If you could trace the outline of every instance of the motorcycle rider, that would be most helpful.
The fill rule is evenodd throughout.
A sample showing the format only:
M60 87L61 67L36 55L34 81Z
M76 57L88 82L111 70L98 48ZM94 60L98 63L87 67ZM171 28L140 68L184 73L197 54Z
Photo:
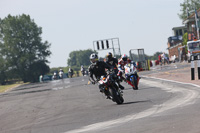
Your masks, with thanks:
M84 69L83 65L81 65L81 72L84 77L85 74L85 67Z
M101 76L106 75L107 75L105 69L110 69L108 70L112 69L111 66L110 66L106 63L103 61L99 61L98 59L98 55L94 53L90 55L90 60L91 64L88 68L89 72L89 82L90 80L92 84L95 84L99 79L100 81ZM99 86L100 92L104 92L106 96L106 93L101 86ZM95 76L96 80L94 78ZM108 96L107 98L109 98Z
M118 67L117 69L118 61L116 58L114 58L111 52L108 52L106 56L106 63L113 67L115 73L117 74L118 72ZM124 88L120 83L118 80L118 84L121 90L122 89L123 91Z
M119 60L118 63L118 67L119 73L118 71L118 76L120 76L120 78L126 82L130 85L131 85L131 82L126 78L128 77L125 78L121 75L126 72L125 71L125 70L124 66L129 63L133 63L131 64L135 65L133 66L137 68L136 63L134 61L130 60L126 54L123 54ZM140 78L138 75L138 74L136 75ZM135 89L134 86L133 89Z
M54 80L58 79L58 75L57 71L54 71L53 75L52 79L53 77L53 81Z
M71 79L73 75L73 69L69 67L68 74L69 72Z
M60 68L59 75L60 79L63 79L63 75L64 71L61 69Z

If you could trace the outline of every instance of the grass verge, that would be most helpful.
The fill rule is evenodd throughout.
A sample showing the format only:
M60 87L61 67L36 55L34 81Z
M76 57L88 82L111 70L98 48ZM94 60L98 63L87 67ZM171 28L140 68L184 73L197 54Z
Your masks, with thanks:
M8 90L18 86L22 84L17 83L19 84L4 85L0 85L0 93L4 92Z

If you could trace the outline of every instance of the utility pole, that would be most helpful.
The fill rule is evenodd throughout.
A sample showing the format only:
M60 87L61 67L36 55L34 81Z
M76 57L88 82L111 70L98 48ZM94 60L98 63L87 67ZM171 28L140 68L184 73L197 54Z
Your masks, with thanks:
M199 39L199 29L198 22L199 20L196 8L195 9L195 18L197 31L197 39Z

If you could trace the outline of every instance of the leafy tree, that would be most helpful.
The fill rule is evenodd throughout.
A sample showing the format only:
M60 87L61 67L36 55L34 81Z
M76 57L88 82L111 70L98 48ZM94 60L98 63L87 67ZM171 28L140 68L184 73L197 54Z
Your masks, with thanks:
M188 53L187 43L188 39L188 33L186 32L183 36L183 44L185 47L185 52Z
M13 72L14 70L15 74L16 75L11 75L21 79L25 82L29 81L34 82L36 78L38 78L40 74L43 74L40 72L49 72L49 67L45 64L49 62L46 59L51 53L49 49L51 44L50 45L47 41L43 42L41 36L42 32L42 28L37 26L35 22L31 19L29 15L22 14L22 15L17 16L13 16L9 15L5 18L1 20L0 18L0 55L3 55L4 59L5 61L6 59L6 67L10 69L7 71ZM36 67L37 69L34 68Z
M180 3L181 9L180 11L182 12L179 14L178 15L181 20L185 20L187 18L188 14L188 12L193 11L195 8L198 9L200 8L200 0L184 0L184 2L182 3Z
M98 53L90 49L88 49L86 50L73 51L69 54L69 58L67 62L68 66L75 66L80 67L82 65L86 66L90 65L90 61L89 58L92 53Z
M6 68L5 64L5 60L3 59L1 55L0 56L0 84L4 84L6 79L5 68Z

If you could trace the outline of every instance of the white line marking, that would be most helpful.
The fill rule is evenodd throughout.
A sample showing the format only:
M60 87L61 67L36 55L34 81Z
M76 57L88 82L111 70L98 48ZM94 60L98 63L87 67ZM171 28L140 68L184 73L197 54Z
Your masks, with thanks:
M54 90L61 90L62 89L72 87L69 85L67 86L54 88L51 89Z
M136 114L131 114L121 118L113 120L111 120L103 122L96 123L86 126L82 127L82 128L69 131L63 133L79 133L92 131L95 132L95 130L99 130L107 128L112 128L110 127L116 126L120 124L123 124L130 121L134 121L134 120L143 118L148 116L157 114L180 106L185 106L189 104L196 99L197 96L198 98L199 92L196 90L190 90L182 88L167 88L165 87L167 86L160 83L153 81L149 81L144 79L140 81L145 84L150 84L157 87L165 88L164 90L166 90L172 92L181 92L183 96L180 98L175 99L171 99L160 105L156 105L151 108ZM175 82L178 83L183 83L181 82ZM171 80L166 80L169 81ZM160 80L162 80L161 78Z
M166 81L177 83L181 84L190 85L197 87L199 87L200 89L200 86L195 84L190 83L186 83L172 80L170 80L159 78L154 77L142 76L142 77L156 79Z

